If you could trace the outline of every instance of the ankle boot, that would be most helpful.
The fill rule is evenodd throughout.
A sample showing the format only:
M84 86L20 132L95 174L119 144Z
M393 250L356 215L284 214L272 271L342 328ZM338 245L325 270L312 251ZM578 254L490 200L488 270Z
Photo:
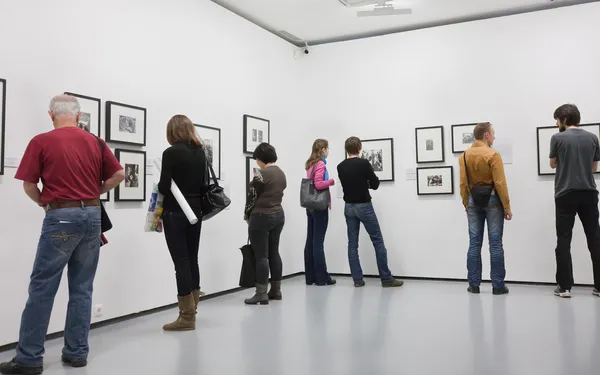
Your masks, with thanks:
M163 328L166 331L187 331L195 329L195 323L196 319L195 314L195 300L193 294L189 294L185 296L178 296L179 315L177 319L173 322L169 324L164 325Z
M268 293L268 299L273 300L282 300L281 285L281 281L271 281L271 287L269 292Z
M194 299L195 307L195 314L197 314L197 309L199 301L200 295L200 290L193 290L192 293Z
M251 304L255 305L258 304L265 305L269 303L269 300L267 294L267 285L257 284L256 285L256 290L255 295L251 298L245 300L246 305L247 304Z

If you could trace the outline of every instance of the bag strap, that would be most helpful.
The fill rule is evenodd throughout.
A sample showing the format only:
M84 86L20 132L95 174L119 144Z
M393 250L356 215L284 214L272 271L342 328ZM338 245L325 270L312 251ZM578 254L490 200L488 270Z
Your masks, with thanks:
M316 174L316 167L319 161L318 161L312 165L311 178L310 178L314 183L315 172Z
M466 150L463 154L463 160L465 168L465 173L467 178L467 182L469 191L471 190L471 185L469 177L468 169L466 159Z
M100 178L100 187L102 187L103 181L103 175L104 169L103 171L104 163L104 146L105 146L101 139L98 136L94 135L99 145L101 153L101 159Z

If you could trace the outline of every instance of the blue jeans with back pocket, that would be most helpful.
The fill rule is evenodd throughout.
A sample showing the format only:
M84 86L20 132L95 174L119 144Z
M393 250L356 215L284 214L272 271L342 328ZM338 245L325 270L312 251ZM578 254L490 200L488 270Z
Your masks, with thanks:
M497 195L492 195L486 208L475 206L471 195L469 198L468 208L469 246L467 258L468 281L470 286L479 286L482 278L482 266L481 253L483 242L485 224L487 221L488 231L488 239L490 250L490 257L491 271L490 276L493 288L504 288L505 270L505 266L503 244L504 212L504 208L500 200Z
M98 264L101 239L100 207L78 207L49 210L45 216L29 286L29 296L22 317L17 349L16 362L25 366L43 365L44 345L54 301L64 269L68 267L69 300L64 335L63 356L73 360L86 359L89 351L88 340L91 318L93 284Z

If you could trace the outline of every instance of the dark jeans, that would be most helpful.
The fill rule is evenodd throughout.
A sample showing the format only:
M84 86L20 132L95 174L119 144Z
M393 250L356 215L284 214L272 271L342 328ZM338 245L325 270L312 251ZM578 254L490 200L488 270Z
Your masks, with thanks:
M572 266L571 249L572 230L574 225L576 215L578 215L582 224L587 240L587 244L591 255L595 288L600 289L600 232L598 202L598 193L595 191L574 191L555 199L556 213L556 228L557 238L556 257L557 267L556 278L557 282L562 289L570 290L574 283Z
M101 239L100 207L51 209L45 216L29 286L29 296L22 315L16 358L17 363L27 366L43 365L44 345L55 296L59 287L64 268L68 266L69 299L65 326L63 355L70 359L81 360L86 359L89 351L88 340L91 318L93 284L98 264Z
M198 260L199 245L201 230L201 219L196 225L191 225L184 213L180 212L166 212L163 216L163 224L166 241L175 267L177 287L179 296L184 296L189 295L192 291L200 289L200 280Z
M474 205L472 197L469 197L468 209L467 210L469 234L469 246L467 258L468 281L470 286L479 286L482 278L482 264L481 253L483 242L484 231L486 221L488 226L488 237L490 256L490 263L491 269L490 276L493 288L497 288L501 289L505 286L504 281L506 272L503 246L504 208L500 200L497 195L492 195L490 199L487 207L482 208Z
M306 283L310 285L314 283L318 285L326 285L331 279L329 274L327 268L324 250L324 240L328 225L329 210L321 211L317 211L307 210L308 223L307 228L307 237L304 251L305 273Z
M360 224L363 224L372 241L375 251L379 274L382 281L386 281L394 279L388 267L387 252L376 214L373 207L372 203L363 203L357 204L345 203L345 216L347 225L348 245L348 257L352 277L354 281L359 281L363 279L363 274L358 253Z
M279 251L280 236L285 223L285 215L283 209L278 212L269 214L254 213L250 215L249 226L249 235L251 244L256 260L256 283L263 285L267 285L269 278L269 270L271 271L271 281L281 281L282 277L282 262Z

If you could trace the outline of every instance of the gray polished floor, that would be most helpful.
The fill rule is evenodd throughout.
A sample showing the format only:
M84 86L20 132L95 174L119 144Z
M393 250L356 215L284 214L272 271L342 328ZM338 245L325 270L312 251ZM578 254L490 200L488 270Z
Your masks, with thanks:
M553 296L551 287L512 286L509 296L492 296L489 284L485 285L481 295L468 295L463 283L409 281L400 289L382 289L376 279L367 279L367 287L355 289L348 278L338 278L338 284L330 287L305 286L301 276L283 282L284 300L265 306L245 306L242 301L248 291L200 302L196 332L164 333L160 327L176 316L173 310L93 330L91 336L92 351L88 367L83 369L67 369L60 364L61 340L47 342L46 375L73 374L103 375L108 374L190 374L229 375L255 374L374 375L384 374L423 375L600 375L600 298L593 296L588 288L575 289L571 300L563 300ZM12 353L0 353L0 360L10 359Z

